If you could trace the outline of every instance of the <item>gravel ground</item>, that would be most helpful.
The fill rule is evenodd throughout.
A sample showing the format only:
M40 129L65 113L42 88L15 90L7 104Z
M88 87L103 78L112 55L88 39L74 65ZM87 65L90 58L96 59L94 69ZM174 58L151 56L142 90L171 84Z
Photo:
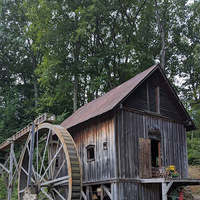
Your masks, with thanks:
M200 200L200 196L198 195L199 196L195 195L192 195L194 196L194 200Z
M189 166L189 172L190 178L195 179L200 179L200 165L196 165L198 166ZM189 187L191 188L194 198L194 200L200 200L200 186L193 186Z

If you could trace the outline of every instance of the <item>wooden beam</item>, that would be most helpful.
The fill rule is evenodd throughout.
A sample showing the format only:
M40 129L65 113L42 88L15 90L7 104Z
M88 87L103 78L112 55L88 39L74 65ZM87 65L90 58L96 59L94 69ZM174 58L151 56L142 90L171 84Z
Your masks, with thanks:
M9 174L10 172L4 165L0 163L0 167L3 169Z
M100 199L103 200L104 196L103 184L102 186L101 184L101 195Z
M87 199L93 199L92 196L92 187L90 186L86 186L86 195Z
M166 194L167 183L162 183L162 200L167 200L167 192Z
M10 171L9 175L8 188L8 195L7 199L10 200L11 200L12 192L12 186L13 172L13 161L14 147L14 143L12 140L10 148L10 170L8 171Z
M173 183L173 181L169 181L171 182L167 185L165 192L166 192L166 196Z
M30 148L29 157L28 172L27 184L28 186L31 182L32 171L33 159L34 150L35 136L35 125L33 122L31 130L31 135Z
M112 200L112 196L110 192L106 186L104 185L102 185L102 186L104 190L111 200Z
M82 189L81 192L81 197L85 200L87 200L87 197L83 191Z

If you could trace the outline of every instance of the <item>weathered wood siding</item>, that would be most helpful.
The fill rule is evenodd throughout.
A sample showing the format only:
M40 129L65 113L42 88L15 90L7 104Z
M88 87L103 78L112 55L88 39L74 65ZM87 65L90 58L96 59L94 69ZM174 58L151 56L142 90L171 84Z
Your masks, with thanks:
M126 107L132 108L143 111L147 111L148 107L147 84L153 84L159 86L159 100L160 108L159 108L161 116L183 122L187 120L185 115L179 104L178 105L176 100L175 102L174 96L169 88L170 87L166 87L166 84L164 78L159 76L156 72L155 73L151 75L148 79L137 88L136 91L131 94L122 104Z
M163 198L159 195L161 194L160 188L161 189L159 184L142 184L127 182L122 182L120 183L116 183L112 184L112 186L111 190L113 195L113 199L116 200L160 200Z
M106 114L102 116L90 121L90 123L85 123L84 125L80 125L75 128L68 129L70 133L74 139L80 156L82 167L82 171L83 183L94 182L102 181L110 179L115 177L116 169L115 141L114 126L113 114ZM87 162L87 152L86 147L89 145L95 145L95 161ZM107 141L107 150L103 150L103 143Z
M118 169L117 174L119 178L135 178L139 177L139 159L139 138L148 138L148 128L156 128L160 130L161 136L161 164L164 168L169 165L175 165L178 171L182 177L187 177L188 175L187 153L186 136L186 132L185 127L181 124L154 116L149 116L138 113L130 112L123 110L119 110L116 116L116 124L117 146L117 161Z
M151 148L151 140L149 139L143 138L139 138L139 170L140 168L139 173L140 177L144 178L148 178L152 177L152 173L151 160L151 151L149 151Z
M124 106L136 109L141 110L143 111L148 110L147 101L147 84L146 82L144 83L140 86L139 87L136 92L133 92L123 103Z

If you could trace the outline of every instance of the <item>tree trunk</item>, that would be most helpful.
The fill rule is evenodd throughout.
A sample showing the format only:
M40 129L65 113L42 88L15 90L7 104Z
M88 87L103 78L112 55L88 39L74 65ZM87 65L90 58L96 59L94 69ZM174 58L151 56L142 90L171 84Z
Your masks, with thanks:
M34 92L35 104L35 108L39 107L38 106L38 88L37 81L37 77L35 77L34 73L37 67L37 62L35 56L31 50L32 54L33 64L33 80Z
M75 74L74 79L74 95L73 108L74 112L77 110L78 106L77 107L78 101L78 76L79 75Z
M161 65L162 69L165 70L165 56L166 52L165 47L166 47L165 38L165 31L164 27L165 23L165 18L167 11L168 1L166 1L165 5L163 18L161 22L161 16L160 11L159 9L157 0L155 0L156 13L156 17L157 21L160 34L161 38L161 49L160 53Z
M164 28L162 28L161 37L161 50L160 54L161 60L161 66L165 71L165 52L166 52L165 48L166 46L165 41L165 37Z

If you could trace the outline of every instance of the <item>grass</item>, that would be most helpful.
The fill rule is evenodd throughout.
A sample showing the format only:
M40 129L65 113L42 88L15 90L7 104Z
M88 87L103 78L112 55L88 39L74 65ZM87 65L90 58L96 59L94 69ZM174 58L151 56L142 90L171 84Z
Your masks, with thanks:
M196 165L194 166L189 166L189 171L188 169L190 177L190 178L195 179L200 179L200 165ZM193 194L200 195L200 186L190 186L191 190L192 190Z

